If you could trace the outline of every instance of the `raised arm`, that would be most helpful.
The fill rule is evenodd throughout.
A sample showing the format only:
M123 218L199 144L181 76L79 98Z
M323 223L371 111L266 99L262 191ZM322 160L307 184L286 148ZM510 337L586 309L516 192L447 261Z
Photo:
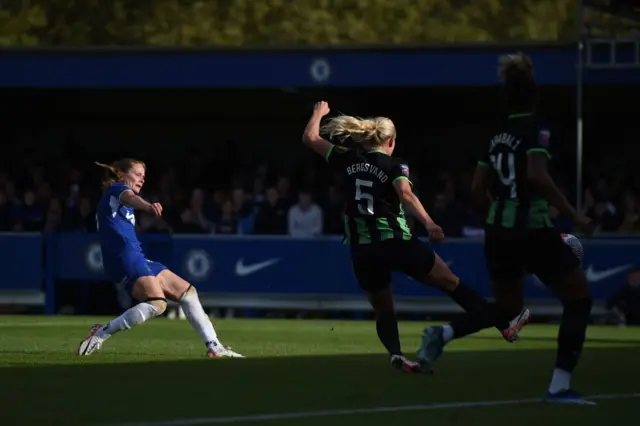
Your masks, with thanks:
M316 104L311 117L307 124L303 134L302 141L314 151L326 159L334 145L320 136L320 122L322 118L328 114L330 110L327 102L321 101Z

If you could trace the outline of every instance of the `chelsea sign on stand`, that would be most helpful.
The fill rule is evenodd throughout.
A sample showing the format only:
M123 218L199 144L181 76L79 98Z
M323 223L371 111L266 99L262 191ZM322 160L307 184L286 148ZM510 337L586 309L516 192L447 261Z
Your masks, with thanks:
M94 272L103 272L103 265L101 249L100 245L97 243L93 243L88 246L88 248L86 252L85 261L89 269Z
M314 81L318 83L326 82L330 78L331 74L331 67L329 63L326 59L322 58L315 58L310 67L310 74Z
M209 255L203 250L192 250L185 255L184 266L188 280L197 281L202 281L207 279L212 271L214 265Z

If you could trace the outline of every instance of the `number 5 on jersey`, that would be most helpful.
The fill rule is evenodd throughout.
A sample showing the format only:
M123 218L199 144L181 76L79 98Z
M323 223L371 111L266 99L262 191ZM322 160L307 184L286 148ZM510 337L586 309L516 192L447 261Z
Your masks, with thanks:
M515 157L513 153L509 153L506 155L507 159L507 177L503 172L503 153L500 153L496 155L490 155L490 159L492 163L494 169L495 169L502 184L510 188L510 198L517 198L516 176L515 165Z
M362 191L363 187L369 188L373 188L373 182L371 181L356 179L355 183L356 189L355 200L359 202L358 207L358 211L363 215L374 215L374 199L373 195ZM363 205L362 201L366 201L366 209Z

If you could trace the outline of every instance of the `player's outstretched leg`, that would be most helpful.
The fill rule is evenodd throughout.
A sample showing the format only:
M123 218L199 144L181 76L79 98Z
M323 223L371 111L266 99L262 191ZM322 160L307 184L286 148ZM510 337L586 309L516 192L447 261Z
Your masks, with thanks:
M381 289L373 291L365 291L368 299L376 315L376 329L379 339L388 352L391 365L395 368L406 373L418 373L422 372L419 364L410 360L402 353L399 334L397 318L391 288L388 286Z
M430 284L437 287L446 293L461 307L467 312L470 313L486 309L488 302L481 295L461 281L448 267L444 261L436 254L434 267L426 281ZM498 309L500 314L496 327L506 341L512 343L517 340L520 331L529 323L531 315L529 309L522 309L512 312L508 309L504 309L503 304L498 300L499 307L490 309ZM511 287L517 288L517 283L511 283Z
M489 303L473 289L461 282L459 278L452 272L441 258L436 255L434 266L426 279L428 283L438 288L447 294L467 312L446 326L428 327L424 332L421 345L417 357L424 370L431 370L433 362L442 354L444 347L449 341L469 335L486 328L495 327L502 330L509 327L510 318L496 303Z
M162 315L166 309L167 303L157 278L152 276L139 277L134 284L133 291L134 298L145 301L134 306L126 311L118 317L104 325L97 324L93 325L88 336L81 342L77 354L85 356L90 355L101 349L104 342L114 334L120 331L129 329L146 321L151 318Z
M459 318L444 326L432 326L424 330L421 346L418 351L417 358L423 370L428 371L432 371L432 365L440 356L443 352L445 345L454 339L458 339L477 332L484 329L494 327L505 322L505 318L503 313L495 303L487 303L484 307L478 310L465 313Z
M213 324L201 305L196 289L190 284L168 269L161 272L158 276L164 291L167 297L180 303L186 317L193 328L197 331L207 348L207 356L214 358L244 358L244 356L234 351L229 347L223 345L219 340Z
M588 283L585 275L582 269L578 268L558 284L551 284L559 295L564 308L557 341L558 342L556 362L546 399L547 402L566 404L591 405L596 405L596 403L585 399L578 393L571 389L571 376L578 363L583 347L586 336L586 331L591 310L592 304ZM550 280L542 280L547 284Z

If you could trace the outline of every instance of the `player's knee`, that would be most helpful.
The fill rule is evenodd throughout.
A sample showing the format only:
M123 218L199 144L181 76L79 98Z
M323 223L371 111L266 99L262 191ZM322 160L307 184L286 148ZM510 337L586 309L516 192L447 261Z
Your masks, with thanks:
M181 301L182 300L189 296L196 295L197 295L197 291L195 287L193 285L189 285L189 287L183 293L181 297Z
M373 309L377 315L395 315L395 306L393 296L389 287L384 287L374 291L366 291L367 297Z
M155 312L155 316L159 316L163 314L166 310L167 306L167 302L166 299L160 298L152 298L154 299L149 299L145 302L147 303L154 307Z
M460 283L460 279L456 276L451 273L445 273L443 274L431 274L428 280L429 283L439 289L449 294L454 292Z

